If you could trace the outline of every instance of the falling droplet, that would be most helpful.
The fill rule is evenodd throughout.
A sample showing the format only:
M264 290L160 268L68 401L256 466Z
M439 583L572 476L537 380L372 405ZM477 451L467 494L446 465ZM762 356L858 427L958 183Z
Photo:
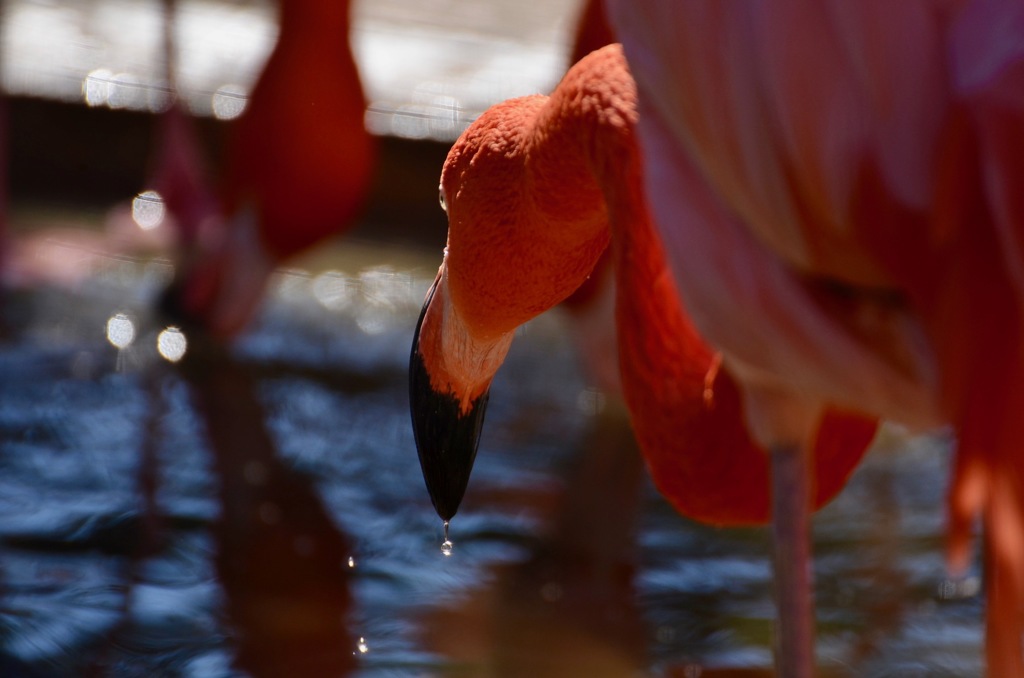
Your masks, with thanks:
M348 559L348 567L353 568L355 567L356 563L354 557L350 556Z
M366 642L364 637L360 637L357 646L358 651L364 654L369 651L369 647Z
M444 534L444 540L441 546L441 552L445 557L451 556L453 549L453 544L450 540L448 535L449 529L449 521L445 520L443 524Z

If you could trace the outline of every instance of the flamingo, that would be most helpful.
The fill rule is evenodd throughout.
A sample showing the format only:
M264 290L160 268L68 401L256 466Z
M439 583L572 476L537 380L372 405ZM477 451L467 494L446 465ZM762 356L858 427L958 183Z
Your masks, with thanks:
M949 424L959 437L949 494L948 560L954 574L969 565L972 525L981 517L987 586L985 662L993 675L1024 675L1021 640L1024 591L1024 479L1020 441L1024 267L1024 4L1007 0L871 2L682 3L609 1L609 16L636 78L642 115L638 125L647 196L679 290L701 334L723 353L723 366L737 378L751 434L790 475L775 480L780 493L805 482L810 444L826 406L845 406L922 429ZM779 659L783 675L809 675L811 619L806 608L796 615ZM797 500L781 518L800 532L807 504Z
M617 366L618 345L614 330L614 284L609 253L606 251L595 265L590 275L561 305L567 319L567 327L587 378L603 393L613 397L615 410L624 410L621 403L621 386ZM593 51L615 42L603 4L600 0L589 0L583 7L577 20L573 43L569 58L570 67Z
M234 665L254 675L272 675L349 676L356 670L356 641L347 629L353 605L348 564L352 541L332 521L310 481L283 462L266 424L267 416L257 397L259 380L246 366L236 363L221 344L202 337L184 358L180 371L189 389L198 417L204 426L219 483L220 515L212 530L217 545L214 563L224 594L224 612L235 636ZM266 519L268 509L274 518Z
M636 137L637 111L636 89L619 45L610 45L577 62L549 97L538 95L509 100L486 111L463 134L450 150L441 173L440 198L448 214L449 232L443 261L426 299L415 331L410 364L411 409L417 448L430 498L439 516L447 523L458 511L475 457L491 382L506 354L517 327L562 301L581 286L607 248L614 266L620 374L635 433L656 486L686 516L717 525L759 524L772 515L768 457L747 432L740 390L716 351L698 334L678 293L644 196L643 164ZM840 490L874 436L876 420L829 407L816 430L811 503L820 507Z
M210 329L215 335L227 338L241 330L255 312L268 276L282 261L350 227L361 212L373 178L377 146L362 122L366 106L358 72L348 41L350 2L330 0L298 0L280 3L280 30L276 44L252 93L246 110L229 131L225 175L217 195L211 197L221 207L210 209L211 195L201 185L195 159L180 159L181 124L171 119L172 149L162 178L180 196L170 206L184 224L187 254L183 272L165 300L177 313Z

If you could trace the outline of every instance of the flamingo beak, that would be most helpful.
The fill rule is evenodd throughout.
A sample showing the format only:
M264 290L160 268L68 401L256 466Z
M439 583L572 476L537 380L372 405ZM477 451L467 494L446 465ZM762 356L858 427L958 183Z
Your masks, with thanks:
M414 435L421 468L430 498L437 513L446 522L456 514L466 490L476 455L489 395L487 390L475 400L469 413L461 412L458 400L450 393L440 393L434 390L420 348L420 334L422 323L438 285L436 279L428 294L415 329L410 361L410 403Z

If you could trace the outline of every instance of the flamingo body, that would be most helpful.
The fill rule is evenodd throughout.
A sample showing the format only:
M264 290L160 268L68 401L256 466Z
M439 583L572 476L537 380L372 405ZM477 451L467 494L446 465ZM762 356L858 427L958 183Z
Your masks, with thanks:
M1002 0L877 2L649 3L642 6L612 0L609 13L638 82L647 191L677 282L700 330L724 355L724 365L739 376L754 434L769 448L805 440L825 404L839 404L922 428L951 423L960 438L950 495L952 563L957 570L966 566L971 525L977 516L983 518L989 583L987 653L989 670L996 675L1023 675L1021 606L1024 601L1024 488L1019 445L1020 377L1024 375L1022 293L1024 205L1024 5ZM757 410L786 416L757 418Z
M753 441L744 422L741 395L731 373L719 368L720 356L700 337L680 300L662 247L649 220L635 220L619 259L617 312L624 395L632 413L633 426L655 485L682 515L707 523L725 526L764 524L771 519L770 473L768 453ZM842 489L874 437L877 424L871 419L829 410L816 433L812 508L820 508Z

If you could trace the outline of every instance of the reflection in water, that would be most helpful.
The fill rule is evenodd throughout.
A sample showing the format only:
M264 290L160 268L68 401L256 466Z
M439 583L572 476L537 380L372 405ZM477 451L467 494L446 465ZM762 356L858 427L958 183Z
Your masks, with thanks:
M488 584L470 591L468 599L458 597L457 605L431 612L422 627L427 643L460 665L472 666L472 675L548 678L577 675L599 678L630 678L640 674L646 665L646 629L636 604L633 576L636 556L635 530L641 495L643 466L622 409L611 415L593 418L593 427L566 473L567 480L546 511L544 535L531 546L527 559L494 567ZM530 502L526 496L512 499L510 504Z
M232 361L227 353L204 341L181 365L211 444L220 488L221 515L215 526L217 573L226 596L225 609L238 636L237 665L255 676L344 676L354 669L353 646L366 653L364 639L355 644L346 628L352 600L347 578L351 546L327 514L310 481L282 462L265 424L266 416L256 397L256 384L243 366Z
M405 396L408 335L434 270L434 253L387 271L379 254L347 244L321 268L337 274L281 275L261 319L230 354L188 333L188 350L175 365L159 354L161 325L141 309L165 264L113 259L69 290L48 286L14 292L4 311L16 331L0 352L0 675L19 675L18 661L49 676L262 675L288 664L289 675L315 675L319 669L366 678L398 676L755 676L771 665L771 584L764 531L710 529L683 521L651 493L615 403L583 385L557 322L542 318L521 333L497 382L491 418L465 505L451 527L458 548L450 559L438 554L440 532L415 461ZM868 461L839 499L816 517L819 644L823 675L979 675L980 601L969 582L946 584L941 552L944 455L933 440L911 444L893 435ZM356 320L361 313L390 308L382 334L366 335ZM349 296L345 312L333 312L316 291L326 281ZM119 349L129 322L133 340Z

